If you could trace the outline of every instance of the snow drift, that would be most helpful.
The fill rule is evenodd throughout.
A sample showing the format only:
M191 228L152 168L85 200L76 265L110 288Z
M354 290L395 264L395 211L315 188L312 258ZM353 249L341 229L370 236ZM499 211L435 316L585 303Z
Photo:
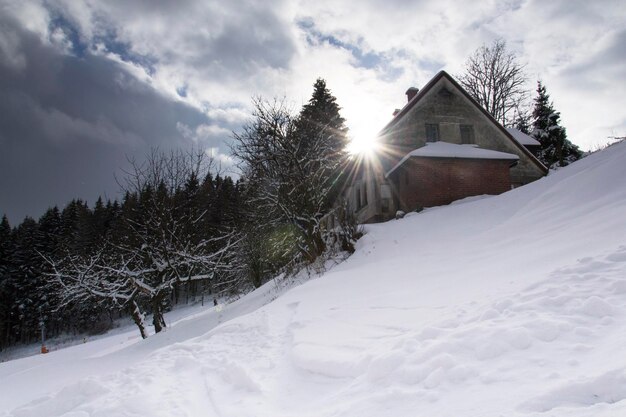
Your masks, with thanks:
M0 364L0 409L8 416L448 416L609 416L626 415L626 264L626 143L620 143L529 185L495 197L462 202L410 215L402 220L370 226L352 257L321 277L292 290L256 311L263 297L253 294L222 314L235 318L218 325L217 312L204 313L144 342L116 349L86 345L47 355Z

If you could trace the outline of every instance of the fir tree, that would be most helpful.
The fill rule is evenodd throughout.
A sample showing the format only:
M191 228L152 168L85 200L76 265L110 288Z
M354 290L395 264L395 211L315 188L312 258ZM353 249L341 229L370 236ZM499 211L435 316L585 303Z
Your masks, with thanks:
M37 338L41 313L40 309L41 289L41 266L43 261L39 255L42 249L42 243L39 237L38 222L27 216L22 223L17 227L14 233L14 241L15 247L13 252L12 267L10 274L11 287L15 290L15 296L13 300L12 315L18 319L13 323L12 330L17 341L27 344Z
M7 217L4 214L0 223L0 280L7 275L9 267L8 263L10 254L12 249L11 232L11 228Z
M314 91L308 103L304 105L296 122L296 135L304 138L305 152L309 152L312 159L310 163L314 164L311 170L326 170L326 180L331 184L326 201L325 212L334 203L343 186L343 179L342 174L345 164L347 148L349 140L347 135L348 129L345 124L345 120L340 114L340 107L337 103L335 98L327 87L324 79L318 78L314 84ZM319 165L314 165L315 158L320 158Z
M518 112L514 121L513 127L521 132L531 136L531 117L528 113L524 112Z
M213 177L211 173L208 172L201 184L196 198L197 204L204 214L197 225L202 235L209 236L214 233L213 211L212 209L215 197L215 189Z
M324 79L318 78L314 84L314 91L308 103L304 105L296 122L298 133L309 138L309 143L314 140L321 141L328 147L325 151L335 158L340 158L348 145L347 128L345 125L345 120L340 114L340 108L335 98L327 87Z
M86 254L92 249L94 242L93 232L91 228L91 210L88 208L87 203L79 199L74 199L66 206L61 213L61 241L64 246L73 252L77 253Z
M63 314L52 314L54 299L49 292L47 285L47 280L45 274L50 272L49 267L41 256L58 256L62 253L62 248L60 244L61 218L59 209L55 206L47 210L38 222L38 228L36 236L39 246L38 248L37 259L39 265L39 271L36 284L37 300L37 313L42 326L46 326L46 330L50 330L51 326L57 327L62 326L64 322L71 318ZM38 329L29 329L33 331Z
M538 156L542 163L550 168L557 165L564 166L581 158L582 154L578 147L570 142L567 138L565 127L560 126L560 113L555 110L544 85L538 80L537 95L532 115L533 119L533 127L532 136L538 140L542 146Z
M15 295L10 280L11 263L13 248L13 242L10 224L5 214L0 223L0 351L11 344L12 324L12 308L13 300Z
M112 213L110 212L110 208L105 205L101 197L99 197L95 204L92 212L91 212L89 229L92 236L92 246L97 246L105 238L107 230L112 220Z

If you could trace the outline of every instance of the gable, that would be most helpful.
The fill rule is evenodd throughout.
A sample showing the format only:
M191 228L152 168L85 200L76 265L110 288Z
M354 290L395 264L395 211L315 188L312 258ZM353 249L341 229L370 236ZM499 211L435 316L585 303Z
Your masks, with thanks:
M379 133L379 140L383 144L384 154L382 158L383 166L388 169L411 150L424 146L427 141L427 125L437 125L440 141L458 144L464 143L461 130L470 131L473 143L485 149L516 154L520 159L519 167L512 172L512 176L521 178L515 183L525 183L547 174L547 168L540 162L489 114L469 96L457 82L442 70L420 91L399 112ZM526 176L530 180L522 180Z

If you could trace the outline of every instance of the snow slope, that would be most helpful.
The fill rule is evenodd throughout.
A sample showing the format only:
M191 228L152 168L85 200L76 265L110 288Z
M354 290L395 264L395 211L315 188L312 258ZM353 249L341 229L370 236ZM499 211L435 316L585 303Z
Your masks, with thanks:
M433 209L384 224L369 226L354 255L320 278L307 282L255 311L262 302L242 300L228 322L216 326L215 312L201 315L165 333L110 353L104 352L79 360L77 369L59 353L0 364L0 415L25 416L482 416L626 416L626 200L626 141L590 156L539 181L502 195Z

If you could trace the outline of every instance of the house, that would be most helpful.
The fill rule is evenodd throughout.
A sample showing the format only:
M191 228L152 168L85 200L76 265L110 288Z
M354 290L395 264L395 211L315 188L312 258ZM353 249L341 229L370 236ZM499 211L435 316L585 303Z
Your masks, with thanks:
M444 204L470 196L486 194L498 194L536 180L546 175L548 170L530 151L539 144L534 139L516 130L506 129L488 113L445 71L441 71L420 90L413 87L407 90L407 103L403 108L395 111L392 119L378 134L378 149L374 155L355 159L351 179L345 192L346 198L360 223L383 221L394 217L398 209L406 212Z

